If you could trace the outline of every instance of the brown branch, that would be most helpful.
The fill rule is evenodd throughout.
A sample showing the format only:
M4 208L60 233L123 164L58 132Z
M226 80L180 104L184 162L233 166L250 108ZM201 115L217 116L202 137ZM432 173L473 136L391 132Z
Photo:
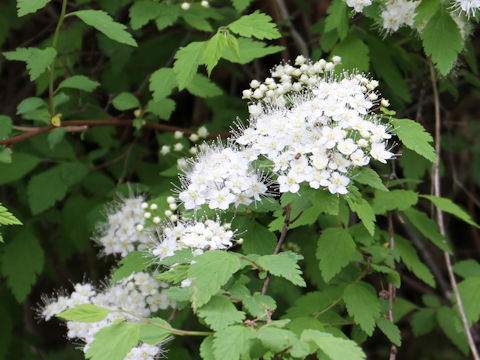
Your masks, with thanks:
M291 206L289 203L284 209L285 218L282 230L276 247L273 253L274 255L279 253L282 245L286 237L286 236L290 222ZM267 291L270 279L270 274L268 274L264 282L261 293L263 295L265 295Z
M394 284L390 283L388 284L389 290L388 288L389 305L388 316L390 321L394 324L393 306L395 302L396 294L396 289ZM395 246L394 229L393 225L392 214L390 211L388 214L388 221L389 243L389 248L393 251ZM398 350L395 344L392 343L391 346L389 360L395 360Z
M60 127L65 128L69 131L78 131L78 128L72 128L72 126L82 126L86 127L95 126L107 126L128 127L133 126L133 120L107 119L109 120L68 120L62 121ZM21 130L26 132L8 139L0 140L0 145L13 145L20 142L58 128L52 125L48 125L43 127L38 127L29 129L23 126ZM145 122L142 127L165 132L171 132L180 131L188 135L195 133L195 131L187 128L178 127L173 125L159 124L151 122ZM225 137L230 135L229 130L224 132L211 134L207 137L211 139L219 137Z
M430 59L429 60L430 74L433 92L434 100L435 126L435 145L436 161L433 167L433 184L435 196L440 197L441 195L439 166L440 162L441 143L441 129L440 102L437 87L434 67ZM462 300L458 288L453 269L450 255L446 252L444 252L444 257L449 277L450 283L456 299L465 334L474 359L479 360L480 358L468 324ZM436 207L437 220L440 232L445 237L446 233L442 209Z

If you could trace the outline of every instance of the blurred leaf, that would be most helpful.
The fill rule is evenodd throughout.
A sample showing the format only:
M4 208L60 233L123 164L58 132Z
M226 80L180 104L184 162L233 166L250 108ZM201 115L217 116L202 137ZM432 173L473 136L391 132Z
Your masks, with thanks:
M45 6L45 5L51 1L52 0L17 0L18 16L19 17L32 13L34 13Z
M56 50L52 47L48 47L44 49L40 49L31 47L29 48L17 48L15 51L5 52L2 54L9 60L13 60L26 62L26 66L30 76L30 80L33 81L37 79L44 73L55 58L57 54Z
M94 81L83 75L74 75L62 81L59 85L57 89L58 90L64 88L71 88L81 90L88 92L90 92L100 85L100 83L96 81Z

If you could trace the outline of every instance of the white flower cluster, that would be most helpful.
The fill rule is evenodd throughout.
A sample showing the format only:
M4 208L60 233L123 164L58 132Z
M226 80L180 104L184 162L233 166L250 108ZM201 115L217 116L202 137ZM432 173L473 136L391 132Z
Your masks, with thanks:
M453 3L454 8L455 8L464 12L468 16L475 16L476 11L480 9L480 0L454 0Z
M301 183L306 182L313 188L326 187L332 193L347 194L347 186L350 182L349 173L355 167L367 165L372 158L384 163L394 155L386 149L386 140L391 138L386 126L381 124L381 119L371 111L375 105L388 106L388 101L379 99L375 89L378 85L377 80L371 80L361 75L352 75L344 74L341 79L327 75L310 87L310 91L288 97L289 106L270 105L262 101L250 106L250 125L238 133L236 141L258 156L263 156L273 162L273 171L279 175L277 180L280 192L298 192Z
M349 7L353 7L356 12L362 12L364 7L370 6L372 4L372 0L346 0L346 2Z
M198 255L210 250L225 250L232 246L236 240L234 231L231 230L231 224L227 223L221 224L219 220L215 221L209 219L201 221L187 220L181 221L167 225L163 228L160 236L160 240L151 250L152 254L161 260L166 257L173 255L175 251L186 248L192 249L194 255Z
M260 100L282 106L286 103L285 95L302 92L309 88L318 84L324 77L326 73L330 73L341 60L339 56L334 56L331 62L321 59L314 63L302 56L298 56L295 61L295 65L285 64L277 65L271 72L271 76L261 83L257 80L251 81L250 86L252 88L243 91L243 98L256 101Z
M85 304L91 304L112 310L105 319L97 322L83 322L67 321L66 325L68 330L67 337L71 339L78 338L86 342L83 351L87 352L90 344L94 339L96 333L103 328L111 325L119 319L125 319L131 322L139 321L135 317L122 312L122 310L144 317L150 316L153 312L175 306L174 302L167 297L166 292L161 288L166 285L156 280L148 273L135 273L113 285L109 286L102 290L96 290L92 284L76 284L70 296L60 296L54 300L50 299L42 310L40 315L48 321L52 317L70 308ZM162 350L158 347L147 344L141 344L132 349L125 359L134 360L152 360Z
M118 201L108 210L106 222L100 223L97 227L97 231L100 235L95 238L98 243L102 245L104 255L117 254L123 257L133 250L145 250L151 242L151 237L148 231L144 230L145 219L144 214L145 210L142 206L144 199L141 195L135 197L125 198Z
M243 204L248 205L255 200L260 200L260 196L267 194L268 179L253 168L247 152L231 144L224 147L219 141L217 144L208 146L198 153L194 159L189 159L189 166L183 170L184 174L180 178L182 185L182 189L179 193L179 199L184 203L185 209L197 209L204 204L208 204L209 208L227 210L232 203L236 206Z
M418 5L419 5L420 1L396 0L389 0L384 4L384 9L381 14L383 21L383 28L388 32L395 32L403 26L413 27L416 14L415 12Z

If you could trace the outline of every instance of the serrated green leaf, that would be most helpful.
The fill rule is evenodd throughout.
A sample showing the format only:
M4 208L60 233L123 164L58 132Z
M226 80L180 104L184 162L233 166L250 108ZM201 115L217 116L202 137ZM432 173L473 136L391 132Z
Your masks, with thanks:
M376 323L379 328L386 336L392 343L398 346L401 346L401 334L399 329L396 325L386 318L381 317L377 319L376 318Z
M171 299L177 301L177 306L179 302L188 302L191 297L193 293L193 288L191 287L170 287L166 292L167 296Z
M427 284L433 287L436 286L434 278L430 270L426 265L421 262L415 249L411 243L406 239L396 234L395 235L395 249L408 269L413 272L416 276Z
M174 24L177 20L180 14L180 7L175 4L171 5L162 2L157 5L161 5L161 9L160 13L156 18L155 22L158 30L160 31Z
M287 310L286 316L290 318L297 318L309 315L309 316L317 314L323 311L342 296L344 290L344 286L332 286L327 287L321 291L310 292L297 299L292 307Z
M116 282L129 276L133 273L142 271L146 269L149 265L151 263L151 259L148 258L147 254L139 251L132 251L125 257L119 262L119 266L114 272L111 279L112 283L116 283Z
M432 331L436 324L436 311L433 309L421 309L413 314L411 321L412 330L415 336L419 336L424 335Z
M51 1L52 0L17 0L17 13L18 17L20 17L31 13L35 13L37 10L42 9L45 5Z
M50 149L54 149L56 145L62 141L67 131L65 128L58 128L54 129L48 133L47 139Z
M126 92L122 92L115 97L112 102L113 105L117 110L122 111L138 108L140 105L140 103L137 97L130 93Z
M344 228L328 228L324 230L319 238L317 247L316 256L319 261L319 267L321 271L323 279L327 282L331 280L335 275L339 273L342 268L349 264L356 249L355 243L349 233Z
M368 72L370 59L369 54L369 48L363 41L360 37L353 35L355 34L350 33L347 37L334 48L332 55L340 56L342 58L342 62L337 67L342 68L348 70L354 70L356 69L361 72Z
M213 340L214 340L213 336L207 336L202 342L200 346L200 355L203 360L215 360L215 358L213 350Z
M228 28L233 32L239 35L246 37L255 37L261 40L264 39L276 39L282 36L272 21L271 17L265 14L261 13L258 10L251 14L242 16L241 18L228 25Z
M213 30L212 26L210 24L207 20L207 17L205 13L202 13L192 10L188 11L184 11L180 14L185 21L185 22L194 28L198 30L208 32L212 32Z
M449 199L448 198L438 197L431 195L420 195L420 196L429 200L437 207L441 210L445 212L449 213L457 217L467 223L478 228L480 228L478 224L472 220L469 214L459 206Z
M367 334L371 336L375 327L375 321L380 315L380 303L375 290L370 284L360 281L360 282L348 285L345 289L344 294L344 299L349 315L353 317L355 321Z
M193 260L194 256L192 252L192 249L188 248L178 250L171 256L166 257L157 264L167 266L171 266L175 264L182 264L189 263Z
M100 83L96 81L94 81L83 75L75 75L73 76L68 78L64 80L59 84L58 89L66 88L70 88L91 92L97 87L101 84Z
M18 104L16 113L17 115L21 115L25 114L42 107L46 107L46 104L44 100L40 98L36 97L30 97L23 100Z
M238 45L240 58L237 57L230 47L225 48L222 57L228 61L236 63L245 64L257 58L259 58L282 51L285 48L281 46L268 46L265 43L247 38L237 38Z
M431 57L432 60L435 64L442 75L448 74L457 58L458 54L463 48L463 39L458 26L449 13L445 8L440 7L435 14L431 17L421 33L423 45L426 55Z
M48 67L53 61L57 55L57 51L53 47L48 47L44 49L32 48L18 48L14 51L8 52L4 52L3 55L9 60L26 62L26 65L31 81L35 80L46 71Z
M463 328L461 321L457 312L450 308L446 307L442 307L436 312L438 324L445 334L463 353L466 357L469 352L469 348L468 344Z
M9 148L4 147L0 147L0 163L6 163L8 164L12 162L12 150Z
M218 96L222 94L222 89L208 78L200 74L194 74L190 82L186 85L186 89L192 94L196 96L204 98L208 98Z
M237 38L230 33L228 33L227 36L227 42L228 48L230 48L235 56L236 56L239 61L240 59L240 57L239 46ZM223 50L222 53L223 55Z
M314 205L314 207L320 210L324 213L336 216L339 214L339 197L331 193L327 190L322 190L318 189L311 194L310 199Z
M143 324L140 328L139 340L148 344L152 345L156 345L169 336L172 335L172 331L167 330L172 327L168 322L163 319L156 317L152 318L149 318L149 321L155 323L162 325L162 327L149 323Z
M134 346L138 344L140 333L140 323L120 322L107 327L104 327L95 334L95 338L88 348L88 349L85 355L87 359L98 360L122 360Z
M362 198L354 200L350 198L346 198L346 199L351 210L355 212L358 216L369 233L373 236L375 229L375 223L376 219L374 210L368 201Z
M109 14L104 11L100 10L81 10L74 12L70 13L70 15L74 15L80 18L86 24L93 27L102 33L109 38L120 43L121 43L136 47L137 43L130 33L125 30L126 26L120 23L115 22Z
M295 285L304 287L307 285L301 275L302 273L298 264L296 263L304 257L290 251L289 251L278 254L274 255L267 255L259 257L255 261L258 265L275 276L283 277L291 282Z
M218 331L223 329L231 325L242 322L245 318L245 313L236 309L232 302L224 295L216 295L211 298L209 302L201 307L197 309L198 316L204 320L213 330Z
M384 214L388 211L396 209L402 211L407 209L414 205L418 202L418 196L416 192L409 190L391 190L390 192L376 191L375 196L372 203L372 207L376 215L377 214Z
M480 277L469 277L458 284L458 289L460 293L462 301L466 316L468 321L469 327L471 327L473 323L477 322L480 316Z
M7 278L7 285L11 290L15 298L19 302L23 302L30 291L32 286L35 282L37 277L42 271L44 263L44 252L38 239L31 228L26 227L16 236L4 246L1 258L1 271L3 276Z
M192 279L192 286L195 290L192 299L192 307L199 307L207 303L212 296L216 294L227 281L231 278L234 273L240 269L240 261L237 256L224 251L213 250L208 251L201 255L195 257L195 263L191 265L188 271L188 278Z
M370 168L362 167L352 175L354 181L362 184L367 185L375 189L382 191L388 191L377 172Z
M153 101L153 100L148 102L146 112L150 112L154 114L160 118L161 119L165 120L169 120L171 115L175 109L176 108L176 104L174 100L167 98L163 98L165 99L161 99L158 101Z
M253 0L232 0L233 5L235 8L237 12L243 12L250 4Z
M33 215L36 215L53 206L56 202L61 200L65 197L68 187L64 182L62 178L62 170L61 166L57 166L31 177L27 187L27 191L30 209Z
M324 32L326 33L332 30L336 30L339 35L340 39L342 40L347 36L349 27L348 18L348 11L346 2L342 0L334 0L331 4L327 9L327 13L328 15L325 20L325 27Z
M133 30L137 30L141 28L153 20L160 16L164 7L161 3L150 1L135 1L129 10L130 23Z
M460 261L456 263L453 267L454 270L456 274L464 278L471 277L480 277L480 265L477 261L472 259L467 259L469 260Z
M207 70L209 76L221 57L226 46L226 35L222 33L218 32L208 40L204 48L204 52L203 57Z
M12 120L9 116L1 115L0 116L0 140L2 140L7 138L10 136L12 128Z
M253 317L258 318L266 315L266 309L275 310L277 306L275 301L272 297L265 295L257 294L252 295L254 296L248 296L243 299L243 306Z
M56 316L67 321L83 322L88 323L93 322L97 322L103 320L112 310L90 304L82 304L66 310L57 315Z
M409 208L403 211L403 213L407 218L412 225L422 233L425 237L431 241L442 250L447 252L453 255L453 252L444 236L439 233L438 225L432 220L428 216L428 215L414 208Z
M416 15L415 18L414 25L417 26L421 25L425 25L428 20L436 13L440 6L440 0L422 0L418 5L415 10Z
M12 153L12 163L8 164L0 164L0 185L1 185L20 179L36 167L41 161L38 157L25 153L17 152Z
M434 147L429 143L433 142L432 136L427 132L421 124L409 119L392 119L391 122L395 126L398 138L401 140L404 146L414 151L434 164L436 161L436 157Z
M188 277L188 273L190 266L189 264L179 264L169 270L159 274L153 276L158 280L172 283L177 284L184 280Z
M9 212L7 208L1 205L1 202L0 205L0 225L22 225L22 223L10 212Z
M255 334L252 327L247 327L238 325L234 325L215 333L213 343L213 351L216 359L220 359L239 360L243 354L248 352L251 343L255 336Z
M186 46L179 49L175 55L176 60L173 66L173 69L176 75L179 90L183 89L188 85L189 85L197 71L199 65L203 63L203 52L207 42L192 42Z
M177 85L175 74L172 68L160 68L151 75L149 82L149 88L153 93L153 97L154 101L158 101L170 95L172 91Z
M360 347L353 341L335 337L332 334L323 332L316 330L307 329L302 332L301 340L305 342L313 341L318 347L321 350L332 360L348 359L351 360L364 360L366 356Z
M246 216L239 216L233 219L232 225L244 239L242 246L243 252L246 254L252 254L265 255L272 254L276 246L277 242L276 236L262 225Z
M257 336L260 341L266 348L271 350L275 353L279 353L289 348L294 344L298 342L297 336L291 331L284 329L278 328L271 326L264 326L257 332Z

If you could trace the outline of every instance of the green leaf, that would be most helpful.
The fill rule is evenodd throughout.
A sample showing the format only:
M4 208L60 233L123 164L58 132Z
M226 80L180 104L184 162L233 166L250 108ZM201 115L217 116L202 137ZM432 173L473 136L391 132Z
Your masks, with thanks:
M22 178L37 166L41 162L40 158L34 156L26 153L14 152L12 155L12 163L8 164L0 164L0 185L2 185Z
M0 204L0 225L22 225L22 224L13 214L8 211L9 210Z
M241 18L228 25L228 28L233 32L239 35L246 37L255 37L258 39L276 39L282 37L276 26L272 21L271 17L265 14L261 13L258 10L251 14L242 16Z
M183 248L185 249L178 250L171 256L169 256L165 258L158 263L160 265L168 266L172 266L176 264L184 264L189 263L193 260L194 256L192 252L192 249L188 248Z
M192 299L192 304L193 308L202 306L208 302L212 296L216 294L227 281L231 278L234 273L240 269L240 261L237 256L224 251L212 250L195 257L195 263L191 265L188 271L188 278L192 278L192 286L195 290Z
M224 50L226 46L226 35L222 33L218 32L213 36L211 37L206 44L204 48L204 52L203 56L204 60L207 70L209 76L221 57Z
M419 336L424 335L432 331L436 324L436 311L433 309L421 309L413 314L411 321L412 330L415 336Z
M168 120L175 109L176 108L176 104L174 100L167 98L163 98L165 99L161 99L158 101L150 101L148 102L146 112L150 112L154 114L159 117L159 118L164 120Z
M155 22L158 30L160 31L174 24L177 20L180 14L180 8L176 4L172 5L168 5L163 2L158 4L161 9L160 14L156 18Z
M163 319L156 317L148 319L151 322L157 323L163 326L163 328L150 323L144 324L140 327L140 332L139 339L143 342L147 343L151 345L156 345L163 340L169 336L172 335L172 331L167 330L172 327L168 322Z
M0 146L0 163L10 163L12 162L11 155L12 155L12 151L10 148L6 148L2 146L1 148Z
M129 10L130 23L133 30L137 30L140 29L151 21L155 19L161 15L162 11L165 7L161 3L150 1L135 1Z
M276 353L281 352L290 347L294 344L298 342L297 336L291 331L285 329L277 328L273 326L263 326L257 333L257 337L266 348L271 350Z
M18 18L27 14L34 13L38 10L43 8L46 4L50 2L52 0L17 0L17 12Z
M78 305L73 308L70 308L57 315L56 316L67 321L86 322L84 323L97 322L103 320L112 310L90 304L81 304L83 305Z
M323 311L340 298L341 298L343 294L344 286L332 286L327 287L321 291L310 292L295 300L295 302L293 306L287 310L286 316L289 318L296 318L304 316L317 314Z
M441 307L437 312L437 319L438 323L445 334L463 353L466 357L469 352L469 348L468 344L463 328L461 321L457 312L450 308L446 307Z
M53 206L56 202L61 200L65 197L68 187L62 179L62 170L61 166L56 166L39 174L32 176L27 187L27 191L30 208L33 215L36 215Z
M265 295L257 294L252 295L254 296L248 296L243 299L243 306L250 314L256 318L261 318L259 317L265 316L267 309L274 310L277 308L276 302L272 297Z
M242 245L242 249L245 254L252 254L265 255L272 254L276 246L277 242L276 236L262 225L246 216L237 216L232 222L232 227L237 230L238 234L241 234L244 240Z
M457 217L467 223L478 228L480 228L478 224L472 220L469 214L459 206L454 203L448 198L438 197L431 195L420 195L420 196L429 200L437 207L441 210L445 212L449 213Z
M205 338L202 342L200 346L200 355L203 360L215 360L215 358L213 350L213 342L214 338L210 335Z
M220 359L239 360L242 355L248 352L251 343L255 336L255 334L252 327L246 327L238 325L234 325L216 332L214 336L213 345L214 354L216 359Z
M53 150L57 144L58 144L63 140L65 135L67 131L65 128L56 128L54 129L48 133L47 138L48 143L51 150Z
M46 107L46 104L44 100L40 98L36 97L30 97L23 100L19 104L18 103L16 115L21 115L25 114L42 107Z
M91 92L97 87L101 84L100 83L96 81L94 81L83 75L75 75L64 80L59 84L58 89L66 88L70 88L82 90L87 92Z
M213 30L212 26L210 24L206 19L205 13L195 12L197 11L191 10L189 11L184 11L180 14L185 21L185 22L194 28L198 30L208 32L212 32Z
M376 215L377 214L384 214L388 211L396 209L402 211L407 209L414 205L418 202L418 196L416 192L409 190L392 190L388 192L378 191L375 192L375 197L372 203L372 207Z
M132 46L137 46L136 42L132 35L125 30L126 26L120 23L115 22L109 14L104 11L100 10L82 10L70 13L70 14L78 17L84 22L88 25L93 27L104 34L109 38L120 43L126 44Z
M242 322L245 318L245 313L236 309L232 302L224 295L216 295L211 298L209 302L197 310L198 316L204 320L213 330L218 331L234 324Z
M184 47L182 47L176 52L175 57L176 60L173 66L173 69L176 75L179 90L184 89L192 80L197 71L199 65L203 63L203 52L207 42L192 42Z
M240 60L240 57L239 46L237 38L230 33L228 33L227 36L227 41L228 49L229 47L235 56L236 56L237 60ZM222 53L223 55L223 50Z
M392 343L398 346L401 346L401 334L399 329L396 325L386 318L381 317L377 319L376 318L376 323L379 328L387 337Z
M123 360L133 347L137 345L140 337L140 323L120 322L103 328L95 334L95 338L89 347L85 355L87 359L98 360Z
M338 67L348 70L354 70L356 69L361 72L368 72L369 68L369 49L367 45L357 36L351 33L335 47L332 53L333 56L339 56L342 58L342 62Z
M472 259L468 259L468 260L461 261L456 263L453 267L454 270L456 274L464 278L471 277L480 277L480 265L477 261Z
M396 129L397 135L402 142L404 146L422 156L434 164L436 160L435 150L432 145L433 139L431 135L427 132L421 124L409 119L392 119L391 121Z
M430 286L434 287L436 286L434 278L429 268L420 260L416 251L410 241L396 234L395 235L395 250L399 255L406 266L411 271L420 279Z
M48 47L44 49L32 48L18 48L14 51L8 52L4 52L3 54L8 60L21 61L26 62L26 66L30 76L31 81L35 80L47 70L48 66L52 63L55 58L57 54L56 50L52 47Z
M409 208L403 211L403 213L407 218L412 225L422 233L425 237L431 241L442 250L447 252L453 254L452 250L444 236L439 233L438 225L432 220L428 216L428 215L414 208Z
M180 283L188 277L188 273L190 266L191 265L185 264L180 264L173 267L170 270L154 276L157 280L164 281L176 284Z
M283 277L291 282L295 285L305 287L306 284L301 275L302 273L298 264L297 265L297 261L303 259L303 256L297 254L290 251L286 251L279 254L273 255L267 255L259 257L255 261L258 265L275 276Z
M362 184L367 185L375 189L382 191L388 191L377 172L370 168L362 167L352 175L354 181Z
M480 277L469 277L458 284L458 288L460 293L466 316L468 321L469 327L471 327L473 323L477 322L480 316Z
M321 350L332 360L348 359L349 360L364 360L366 356L360 347L353 341L335 337L332 334L323 332L317 330L305 329L301 335L301 340L305 342L313 341L318 347Z
M149 83L149 88L153 93L153 97L154 101L158 101L170 95L172 91L177 85L175 74L172 68L160 68L151 75Z
M231 62L237 63L244 64L248 63L257 58L260 58L272 54L277 53L285 48L281 46L267 46L267 44L247 38L237 38L238 45L240 58L238 58L233 50L229 47L226 48L221 56Z
M457 58L458 53L463 49L463 40L459 28L447 10L440 6L435 14L431 17L421 33L423 45L426 55L431 57L432 60L436 65L442 75L447 75L450 71Z
M370 284L360 281L360 282L348 285L345 289L344 294L344 299L349 315L353 317L356 323L370 336L372 335L375 327L375 321L380 315L380 303L375 290Z
M111 279L112 283L116 283L120 280L125 278L136 272L140 272L146 269L149 265L151 263L151 259L148 258L145 253L138 251L132 251L125 257L119 262L120 267L115 270L113 274Z
M120 111L122 111L139 108L140 104L140 103L137 97L130 93L126 92L122 92L113 99L112 103L115 108Z
M325 27L324 32L326 33L332 30L336 30L341 40L345 39L348 33L349 26L348 19L348 11L346 2L342 0L334 0L331 4L327 9L327 13L328 15L325 20Z
M199 97L206 98L214 97L218 96L222 94L222 89L206 77L200 74L194 74L194 75L189 84L186 85L186 89L192 94Z
M375 221L376 219L374 211L372 207L368 201L362 198L354 200L355 199L347 198L346 199L349 205L350 209L356 213L369 233L373 236L375 229Z
M12 120L9 116L1 115L0 116L0 141L9 137L12 129Z
M30 291L32 286L35 282L37 277L42 271L44 263L44 252L38 239L30 227L26 227L16 236L4 246L1 258L1 274L7 278L7 284L18 302L23 302Z
M323 279L327 282L331 280L335 275L339 273L342 268L349 264L356 249L355 243L349 233L344 228L328 228L324 230L319 238L317 247L316 256L319 260L319 267L321 271Z
M253 0L232 0L233 5L237 12L241 13L242 12L248 7Z

